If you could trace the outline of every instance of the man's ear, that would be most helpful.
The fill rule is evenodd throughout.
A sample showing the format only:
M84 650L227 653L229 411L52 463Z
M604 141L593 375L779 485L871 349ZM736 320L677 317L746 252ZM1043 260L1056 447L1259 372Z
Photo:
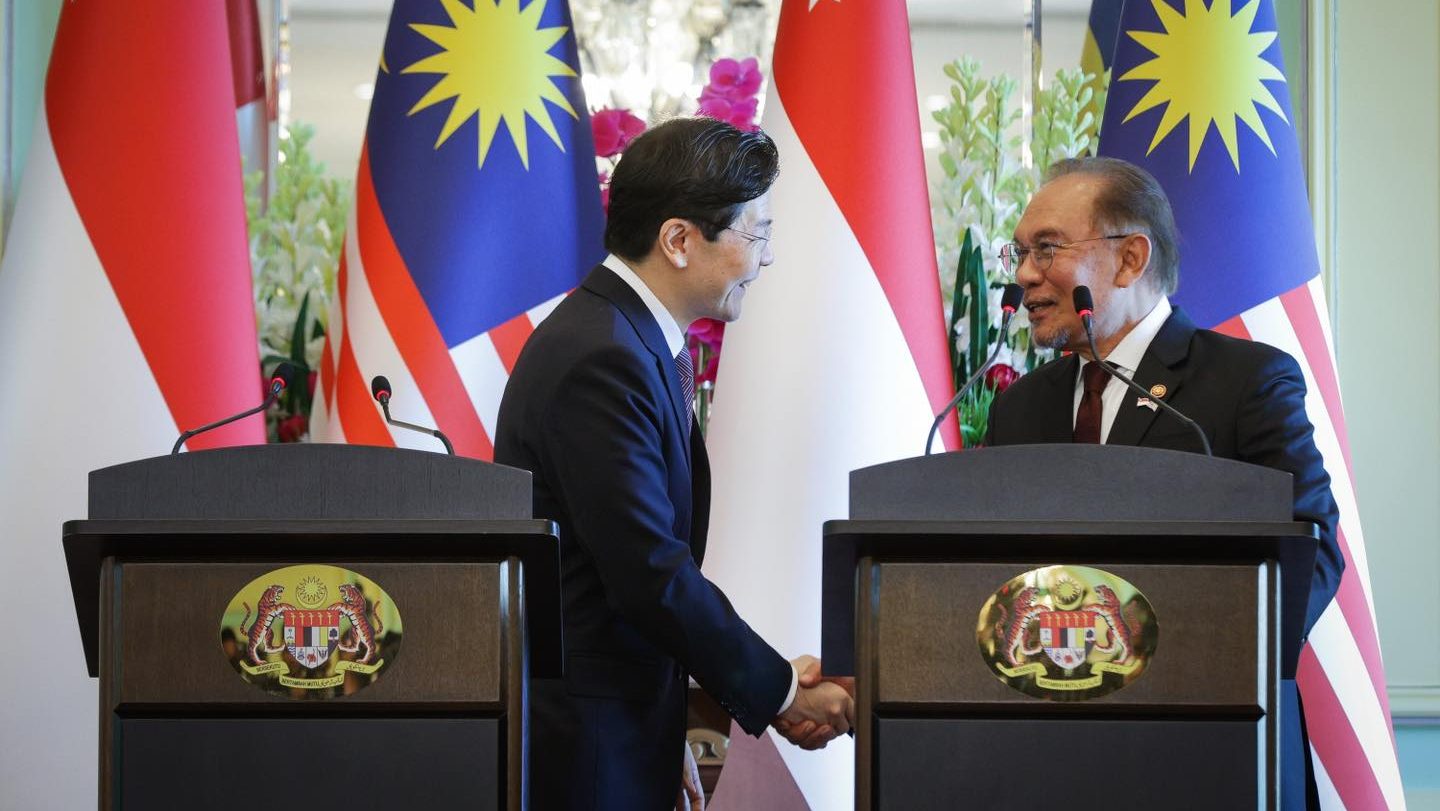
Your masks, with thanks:
M1136 233L1128 236L1123 240L1119 252L1119 261L1114 282L1116 288L1128 288L1140 281L1148 271L1152 252L1152 243L1148 234Z
M661 224L658 239L658 245L661 252L674 267L684 269L688 263L688 253L693 248L695 240L699 235L698 230L690 221L678 218L671 218Z

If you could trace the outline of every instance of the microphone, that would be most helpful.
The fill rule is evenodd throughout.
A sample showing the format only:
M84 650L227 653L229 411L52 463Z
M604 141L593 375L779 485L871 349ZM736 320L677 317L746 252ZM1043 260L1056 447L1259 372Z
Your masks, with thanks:
M391 397L390 384L387 378L381 374L372 378L371 386L374 399L380 403L386 422L391 425L431 435L439 439L444 446L447 454L454 455L453 447L449 439L438 429L432 429L406 422L392 419L388 405Z
M1018 284L1010 283L1005 286L1001 302L1002 314L1002 323L999 330L999 339L994 349L986 360L966 382L954 396L936 416L928 435L925 448L925 456L931 455L934 440L941 425L952 409L956 408L964 397L996 360L1002 346L1006 345L1008 336L1008 325L1020 305L1023 295L1023 290Z
M238 420L264 411L278 399L281 393L291 385L295 374L295 367L287 362L282 362L275 367L272 373L269 392L263 402L258 406L218 421L193 429L182 432L172 448L172 455L178 454L184 443L195 436Z
M1074 288L1072 294L1074 307L1082 322L1090 349L1095 360L1114 377L1126 384L1129 388L1151 401L1189 427L1195 432L1206 455L1213 456L1208 438L1198 424L1159 397L1153 397L1149 392L1119 371L1116 366L1100 358L1093 333L1093 299L1089 288L1082 285Z

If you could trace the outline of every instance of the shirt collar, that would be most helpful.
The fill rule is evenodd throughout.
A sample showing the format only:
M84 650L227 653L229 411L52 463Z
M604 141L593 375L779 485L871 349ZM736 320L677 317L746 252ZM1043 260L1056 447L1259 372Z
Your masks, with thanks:
M1150 345L1172 312L1172 307L1167 298L1162 296L1149 313L1122 339L1105 359L1125 371L1127 375L1133 376Z
M612 253L602 263L630 286L642 300L661 329L672 356L678 355L685 345L684 330L641 277L621 259Z

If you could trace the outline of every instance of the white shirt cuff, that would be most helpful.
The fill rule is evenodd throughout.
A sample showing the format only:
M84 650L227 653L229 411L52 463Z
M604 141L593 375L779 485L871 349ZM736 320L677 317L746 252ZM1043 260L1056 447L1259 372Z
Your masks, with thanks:
M792 672L792 682L786 697L777 715L781 715L788 711L793 703L797 693L798 687L798 671L791 662Z

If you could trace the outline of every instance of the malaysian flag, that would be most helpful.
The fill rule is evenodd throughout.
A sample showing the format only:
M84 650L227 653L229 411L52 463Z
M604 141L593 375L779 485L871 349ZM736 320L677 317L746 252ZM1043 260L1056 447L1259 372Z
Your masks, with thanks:
M1125 3L1100 144L1101 154L1128 159L1146 167L1164 185L1175 210L1184 261L1180 290L1174 298L1202 326L1273 345L1290 353L1303 368L1308 389L1307 409L1340 512L1337 534L1347 565L1337 595L1310 632L1297 675L1323 808L1404 808L1373 605L1328 318L1271 0L1212 0L1153 0Z
M389 430L371 397L369 379L383 373L393 384L395 418L438 427L450 437L458 454L489 460L499 400L518 353L535 326L602 256L603 223L589 122L578 77L577 54L568 6L563 0L474 0L473 7L456 0L396 0L383 47L338 277L337 303L330 318L311 428L316 440L435 449L434 440L413 432Z

